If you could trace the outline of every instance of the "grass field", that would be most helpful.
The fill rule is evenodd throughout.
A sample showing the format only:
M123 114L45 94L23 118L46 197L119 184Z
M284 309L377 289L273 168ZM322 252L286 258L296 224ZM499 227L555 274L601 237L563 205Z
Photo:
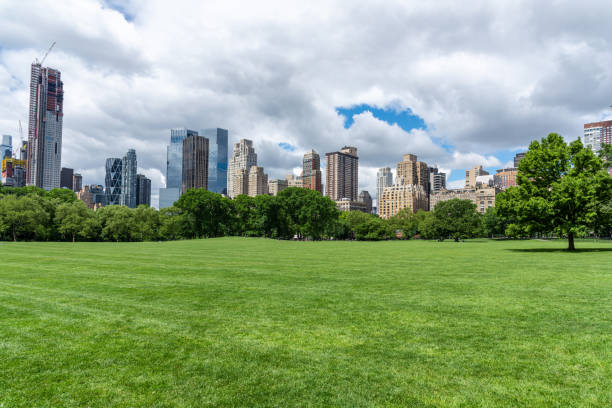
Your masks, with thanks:
M0 407L76 407L331 406L464 407L479 406L612 407L612 243L579 242L580 253L565 253L566 242L523 241L418 242L280 242L271 240L237 238L156 243L0 243L3 264L0 273Z

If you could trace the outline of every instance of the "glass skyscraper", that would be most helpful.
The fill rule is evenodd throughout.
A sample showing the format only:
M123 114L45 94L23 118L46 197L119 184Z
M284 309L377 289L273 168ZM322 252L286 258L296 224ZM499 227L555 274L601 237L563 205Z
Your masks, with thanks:
M106 195L106 201L107 205L121 205L122 173L122 160L119 158L107 158L106 163L105 191Z
M207 137L209 140L208 177L208 190L220 194L227 194L227 181L228 159L228 130L219 128L213 128L211 129L205 129L200 131L201 135Z
M185 128L176 128L171 130L171 137L170 144L167 148L167 160L166 183L166 188L160 188L159 193L159 209L169 207L180 197L182 181L182 152L183 140L189 136L197 136L198 132Z
M122 179L121 200L121 204L130 208L135 208L137 200L137 161L135 149L129 149L122 162Z
M0 160L2 160L6 158L12 158L12 136L8 135L2 135L2 143L0 146Z

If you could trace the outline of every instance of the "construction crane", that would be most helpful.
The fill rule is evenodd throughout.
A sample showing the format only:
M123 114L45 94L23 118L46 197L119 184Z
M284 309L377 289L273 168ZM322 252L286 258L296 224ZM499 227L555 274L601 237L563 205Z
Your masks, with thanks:
M35 60L36 63L42 65L45 60L53 48L56 43L55 41L54 41L44 55L41 61L39 63L37 57Z

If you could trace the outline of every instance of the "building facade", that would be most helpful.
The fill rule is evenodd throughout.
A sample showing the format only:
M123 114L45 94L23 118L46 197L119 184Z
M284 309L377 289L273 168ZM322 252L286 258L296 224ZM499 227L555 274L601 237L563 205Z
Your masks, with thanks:
M184 194L188 189L195 188L199 188L208 189L208 185L209 177L208 178L209 165L208 161L209 157L209 140L202 136L191 135L183 140L183 150L182 157L183 161L182 168L182 182L181 193Z
M603 144L612 144L612 120L608 121L594 122L592 123L584 124L584 129L583 144L590 147L596 154L601 149Z
M208 190L220 194L228 195L227 183L228 161L228 129L214 128L212 129L205 129L201 131L201 135L209 139L208 177Z
M294 176L293 174L290 174L286 175L285 179L287 182L287 187L298 187L302 188L303 186L302 180L301 176Z
M288 180L275 179L274 180L270 180L268 183L268 192L269 194L274 196L278 195L278 193L288 187Z
M76 192L80 191L82 187L82 175L79 173L74 173L73 176L73 191Z
M60 188L67 188L71 190L73 190L73 179L74 173L73 169L69 168L66 168L62 167L60 173Z
M383 192L384 188L389 187L393 185L393 175L390 167L387 167L378 169L377 174L377 202L381 199Z
M103 185L85 185L82 189L77 192L77 198L85 203L88 208L95 210L105 205L106 205L106 196Z
M27 185L40 187L49 190L60 187L61 151L62 147L63 101L64 94L60 71L47 67L43 67L38 63L33 63L31 67L29 113L28 136L27 168L26 173Z
M513 186L517 186L517 176L518 172L517 168L507 168L505 169L498 169L494 177L494 185L500 189L503 190Z
M314 150L309 150L303 157L303 168L301 177L302 179L302 184L303 188L305 188L317 191L323 194L322 183L322 174L320 168L320 157L318 153Z
M172 206L176 202L180 196L182 184L182 156L183 140L189 136L198 135L196 131L185 128L175 128L171 130L170 144L167 147L166 180L166 188L159 188L159 209Z
M4 160L6 158L11 158L13 157L12 150L12 136L8 135L2 135L2 142L0 145L0 160Z
M260 195L264 195L268 194L268 176L264 172L264 168L257 166L251 166L248 176L248 195L252 197Z
M252 166L257 166L257 155L254 150L252 141L247 139L242 139L233 145L233 154L229 162L228 171L228 179L227 186L229 195L232 199L237 196L237 192L242 192L239 194L244 194L248 193L248 173ZM247 191L244 193L244 170L247 174ZM238 183L238 185L234 186L234 182Z
M377 212L381 218L387 219L395 215L405 208L409 208L414 214L419 210L428 210L428 196L424 186L417 184L395 184L390 187L385 188L381 198L377 204Z
M466 170L465 174L465 186L466 188L471 187L476 187L476 181L477 177L485 175L489 175L489 174L486 170L485 171L481 165L479 165L470 170Z
M476 187L468 187L461 189L442 190L431 195L430 202L432 211L439 202L454 199L471 200L476 206L476 208L479 213L484 214L489 207L494 207L496 194L500 191L497 187L480 184Z
M146 205L147 207L151 207L151 180L144 175L138 174L136 178L137 182L137 193L136 206L142 205Z
M2 180L2 185L16 187L21 187L25 186L25 174L27 166L26 160L20 160L8 157L1 160Z
M372 203L373 203L372 197L371 196L368 191L364 190L362 191L361 191L359 195L358 202L362 203L365 207L365 211L364 212L368 213L372 213L373 207Z
M525 152L521 152L516 154L513 161L514 165L514 168L518 168L519 166L520 161L526 156L526 154Z
M358 163L357 148L348 146L344 146L339 152L326 153L326 195L335 202L346 198L350 201L357 201L358 195Z
M137 161L136 153L134 149L129 149L122 161L122 173L121 196L121 204L130 208L136 208L136 199L137 193L136 189Z
M446 174L442 172L441 173L437 167L429 167L429 174L430 176L428 193L430 194L434 192L439 191L446 188Z
M418 157L413 154L405 154L402 161L397 164L396 177L396 184L401 185L419 185L427 192L429 188L429 166L424 162L418 161Z
M122 159L118 158L107 158L105 168L106 172L105 179L105 189L107 205L121 205L122 187L122 178L123 170Z

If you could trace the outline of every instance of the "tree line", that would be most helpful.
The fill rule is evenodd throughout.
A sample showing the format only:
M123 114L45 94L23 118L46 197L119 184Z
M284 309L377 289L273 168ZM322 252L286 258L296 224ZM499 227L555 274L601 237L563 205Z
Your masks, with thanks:
M606 145L598 157L578 140L567 145L559 135L551 134L540 142L534 141L519 165L518 184L497 195L495 207L489 208L484 215L479 214L471 201L455 199L438 203L434 210L413 212L406 208L386 221L376 215L359 212L340 212L333 201L316 191L294 187L283 190L276 196L263 195L252 197L241 195L232 200L203 189L190 189L171 207L159 210L144 206L133 209L122 206L107 206L94 211L86 207L71 190L63 189L45 190L34 187L0 187L0 240L73 241L139 241L172 240L229 236L262 237L284 239L334 239L377 240L418 238L458 240L479 237L531 237L541 234L555 234L569 239L569 249L573 248L573 238L590 234L610 237L612 233L612 179L605 170L611 166L612 149Z

